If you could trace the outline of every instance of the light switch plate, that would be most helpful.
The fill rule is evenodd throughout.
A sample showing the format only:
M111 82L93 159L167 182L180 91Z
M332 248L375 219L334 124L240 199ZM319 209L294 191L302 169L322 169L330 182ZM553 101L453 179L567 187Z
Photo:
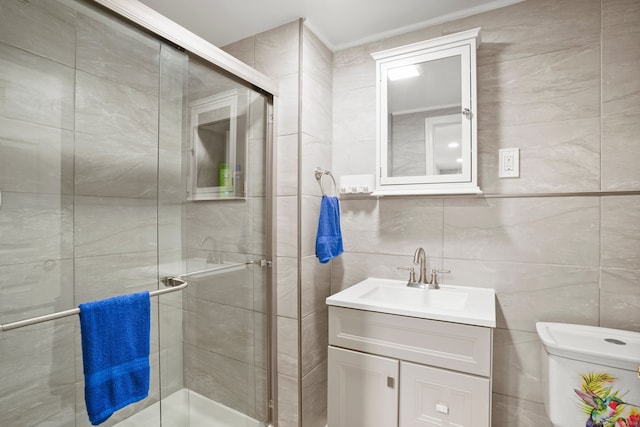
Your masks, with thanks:
M510 148L506 149L499 149L499 178L511 178L520 176L519 167L519 148Z

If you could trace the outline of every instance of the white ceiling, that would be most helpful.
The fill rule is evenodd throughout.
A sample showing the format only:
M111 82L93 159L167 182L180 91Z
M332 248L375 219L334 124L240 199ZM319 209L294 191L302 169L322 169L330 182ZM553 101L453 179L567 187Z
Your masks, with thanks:
M331 50L335 51L367 42L435 24L483 12L519 2L524 0L269 0L139 0L145 4L215 45L220 47L300 18L306 18L307 25Z

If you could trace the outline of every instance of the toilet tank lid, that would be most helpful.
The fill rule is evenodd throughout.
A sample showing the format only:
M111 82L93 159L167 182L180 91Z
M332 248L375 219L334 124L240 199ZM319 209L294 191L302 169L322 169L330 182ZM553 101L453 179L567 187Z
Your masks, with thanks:
M562 323L538 322L536 328L539 336L547 352L558 356L600 364L606 366L611 366L634 371L640 368L640 333L628 331L591 326Z

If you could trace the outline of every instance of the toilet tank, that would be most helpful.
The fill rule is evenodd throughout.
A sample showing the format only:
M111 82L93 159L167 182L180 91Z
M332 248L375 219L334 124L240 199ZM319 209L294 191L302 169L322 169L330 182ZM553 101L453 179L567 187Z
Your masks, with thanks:
M604 427L640 427L640 333L599 327L559 323L537 322L536 328L542 344L542 369L543 393L546 412L553 425L560 427L601 426Z

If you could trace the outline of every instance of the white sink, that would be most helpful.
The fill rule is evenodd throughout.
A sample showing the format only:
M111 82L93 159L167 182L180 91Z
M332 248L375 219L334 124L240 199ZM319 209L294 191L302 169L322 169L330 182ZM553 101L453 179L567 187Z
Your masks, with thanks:
M372 311L436 320L491 327L496 327L495 312L495 293L494 289L444 285L440 285L440 289L423 289L407 287L406 281L370 278L325 299L328 305Z

